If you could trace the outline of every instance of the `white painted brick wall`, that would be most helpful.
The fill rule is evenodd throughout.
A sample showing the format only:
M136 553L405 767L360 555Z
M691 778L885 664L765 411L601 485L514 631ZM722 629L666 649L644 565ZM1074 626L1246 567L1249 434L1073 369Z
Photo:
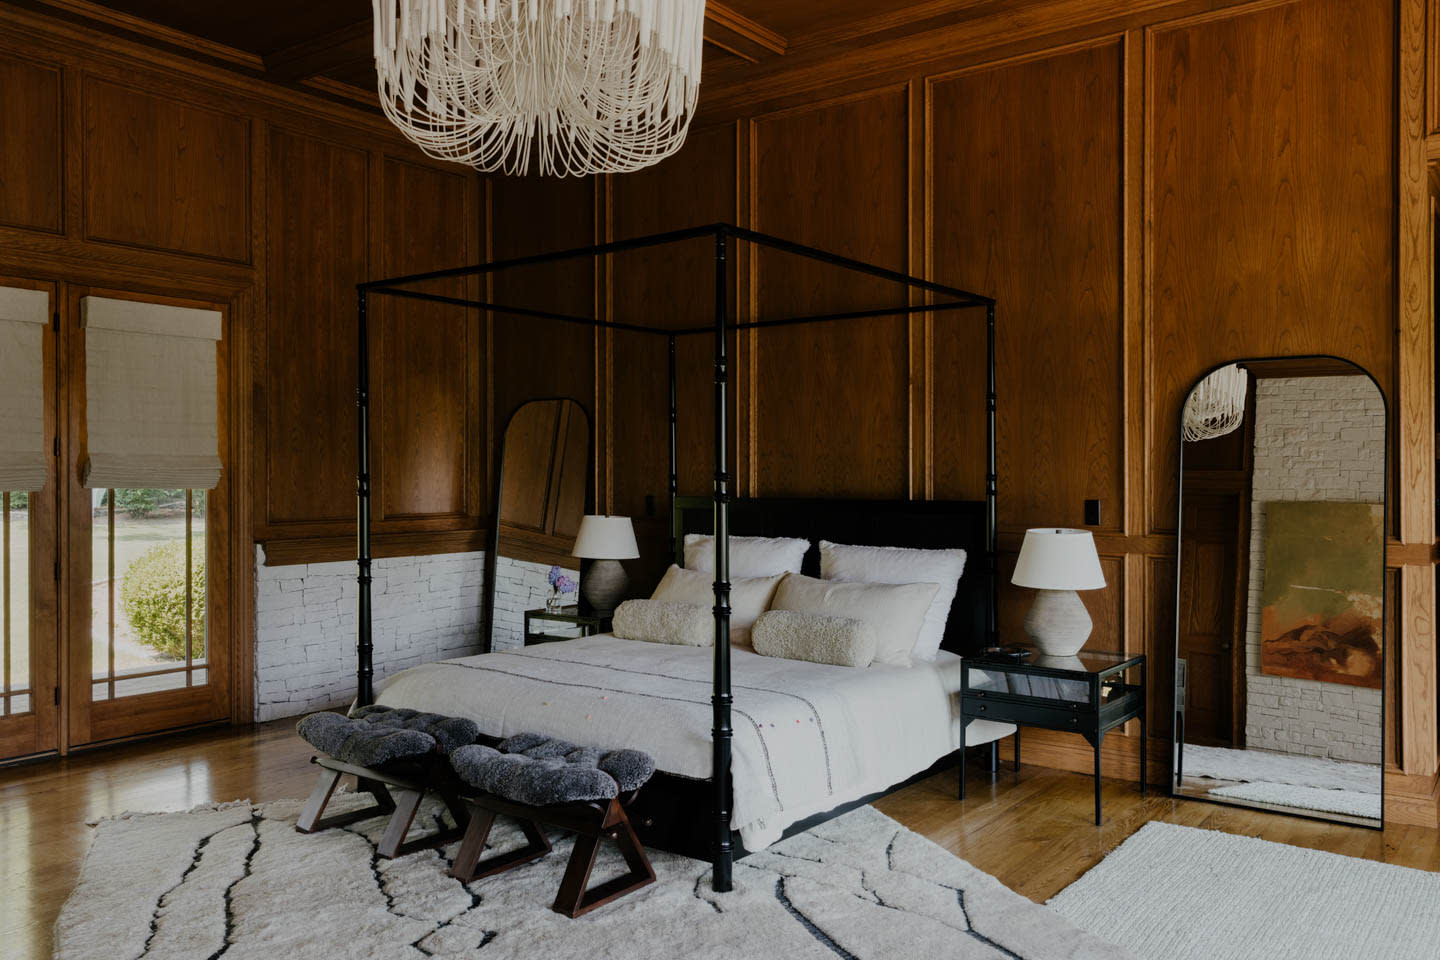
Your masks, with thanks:
M1263 503L1276 500L1382 502L1385 492L1385 417L1382 397L1368 378L1360 376L1257 380L1246 653L1247 673L1246 747L1379 764L1383 724L1381 691L1352 686L1265 675L1260 670L1260 627L1266 523Z
M263 547L256 546L255 720L259 721L292 716L350 701L355 693L356 571L353 561L269 567L264 565ZM415 557L377 559L372 567L374 668L376 680L417 664L480 652L484 553L473 552Z
M493 648L497 650L523 646L523 615L526 610L543 607L551 593L548 577L550 566L501 556L496 572L495 620L493 634ZM565 569L565 573L575 582L579 582L579 570ZM566 602L574 603L576 595L573 591ZM546 629L554 632L553 625L547 625Z

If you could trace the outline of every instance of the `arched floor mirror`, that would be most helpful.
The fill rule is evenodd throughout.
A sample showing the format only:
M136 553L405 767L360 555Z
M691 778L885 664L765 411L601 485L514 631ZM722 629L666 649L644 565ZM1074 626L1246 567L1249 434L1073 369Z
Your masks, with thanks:
M1212 371L1192 388L1182 411L1172 792L1180 796L1373 827L1382 827L1385 718L1385 588L1387 413L1383 393L1365 369L1332 357L1245 359Z

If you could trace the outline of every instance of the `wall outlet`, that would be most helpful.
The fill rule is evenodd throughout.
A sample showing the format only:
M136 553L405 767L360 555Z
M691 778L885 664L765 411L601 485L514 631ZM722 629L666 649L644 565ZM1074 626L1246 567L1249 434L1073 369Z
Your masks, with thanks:
M1098 499L1086 499L1084 502L1084 523L1088 526L1098 526L1101 522L1101 501Z

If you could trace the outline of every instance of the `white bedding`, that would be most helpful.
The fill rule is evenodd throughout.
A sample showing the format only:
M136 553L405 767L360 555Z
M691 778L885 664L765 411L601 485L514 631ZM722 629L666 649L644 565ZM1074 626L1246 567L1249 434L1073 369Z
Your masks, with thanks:
M764 657L739 646L732 649L733 729L733 823L748 850L756 851L776 841L789 824L890 786L929 766L959 745L958 691L961 681L961 658L942 651L935 661L905 668L879 665L859 669ZM416 666L387 680L376 702L466 717L478 723L483 734L499 738L531 730L587 745L649 751L662 771L693 778L711 777L711 691L713 650L638 642L604 635ZM974 745L1007 736L1014 727L977 719L968 726L967 743Z

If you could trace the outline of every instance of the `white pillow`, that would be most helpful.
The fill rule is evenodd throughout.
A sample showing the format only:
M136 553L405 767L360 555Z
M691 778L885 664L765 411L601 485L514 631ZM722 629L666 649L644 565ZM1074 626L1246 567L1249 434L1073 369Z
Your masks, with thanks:
M773 610L792 610L835 617L847 617L866 621L874 629L877 642L874 662L908 667L928 609L938 589L934 583L896 584L852 583L822 580L789 573L781 583L772 602Z
M620 638L647 642L701 647L713 645L714 633L711 611L697 605L641 599L624 601L613 613L611 633Z
M760 616L752 632L754 652L764 656L859 668L868 667L873 660L877 644L876 633L870 623L854 618L826 616L789 610L771 610Z
M810 545L809 540L790 538L745 537L732 535L729 539L730 577L766 577L800 572L804 556ZM714 572L714 556L713 535L687 534L684 543L685 568L705 572Z
M966 561L966 552L962 549L926 549L838 544L821 540L821 577L827 580L874 583L935 583L939 587L931 604L912 655L916 660L933 661L943 641L946 625Z
M749 644L751 627L758 617L767 610L782 576L777 575L768 577L754 577L731 579L731 601L730 636L732 644ZM652 600L683 603L703 606L713 616L714 599L713 588L713 574L683 568L672 564L651 596Z

